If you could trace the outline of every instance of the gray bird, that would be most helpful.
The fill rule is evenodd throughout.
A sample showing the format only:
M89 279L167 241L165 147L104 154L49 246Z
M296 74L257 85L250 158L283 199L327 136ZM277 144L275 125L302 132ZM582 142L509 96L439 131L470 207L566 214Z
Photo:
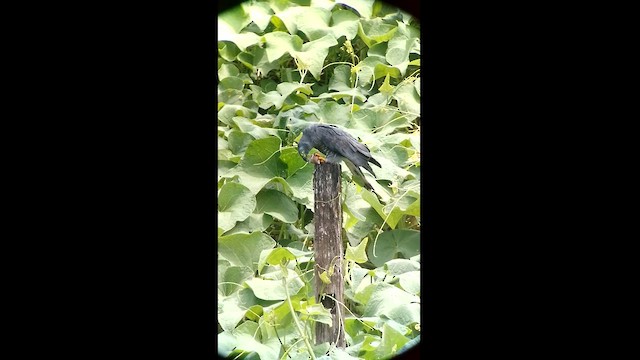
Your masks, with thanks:
M315 124L308 127L303 131L303 135L298 144L298 151L301 157L306 161L321 164L324 162L337 164L341 161L344 161L350 171L362 181L364 187L369 190L373 191L372 187L365 178L360 167L367 169L374 177L376 176L369 163L370 162L376 166L381 167L380 163L372 157L370 151L367 146L361 143L348 133L334 125L322 124ZM307 155L312 148L316 148L324 154L326 158L321 157L317 153L311 156Z

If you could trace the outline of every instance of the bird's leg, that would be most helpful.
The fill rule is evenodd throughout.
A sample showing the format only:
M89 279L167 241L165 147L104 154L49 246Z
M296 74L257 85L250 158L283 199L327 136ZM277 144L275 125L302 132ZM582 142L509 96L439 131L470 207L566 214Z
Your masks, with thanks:
M310 162L311 162L317 165L320 165L326 162L326 158L319 153L317 152L313 154L310 160Z

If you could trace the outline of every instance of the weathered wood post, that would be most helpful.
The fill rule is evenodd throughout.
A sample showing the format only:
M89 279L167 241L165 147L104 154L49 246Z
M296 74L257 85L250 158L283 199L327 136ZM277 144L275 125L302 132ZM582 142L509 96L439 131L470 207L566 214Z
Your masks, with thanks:
M330 310L332 317L332 327L322 323L316 323L316 344L327 342L335 343L337 347L345 348L344 324L344 317L345 309L328 297L322 297L323 294L328 294L342 303L344 290L342 267L343 246L342 241L342 215L340 194L341 190L341 169L340 164L333 164L325 163L315 167L314 177L313 181L315 202L314 206L315 212L314 216L315 232L314 244L316 265L315 272L316 300ZM326 270L328 275L330 264L334 264L333 274L330 278L331 284L324 284L319 275Z

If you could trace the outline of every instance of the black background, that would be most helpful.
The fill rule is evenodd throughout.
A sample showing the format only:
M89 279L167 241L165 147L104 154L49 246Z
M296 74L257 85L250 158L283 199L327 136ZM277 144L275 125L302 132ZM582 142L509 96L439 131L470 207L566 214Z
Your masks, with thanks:
M21 259L10 274L25 276L18 281L25 291L11 292L26 309L13 311L20 317L14 333L34 335L29 348L52 354L89 357L100 355L202 359L216 355L215 223L216 215L216 87L215 56L216 2L193 3L115 2L66 9L59 5L42 6L9 34L22 37L7 72L18 78L11 94L28 94L14 116L25 128L26 137L4 154L9 160L20 154L20 169L12 173L27 190L12 190L21 203L11 213L36 215L15 233L20 250L6 252ZM591 306L583 305L596 293L606 291L601 283L585 286L598 272L597 257L582 255L588 236L601 231L598 219L585 217L594 208L584 184L608 169L584 164L596 159L598 137L582 135L590 116L602 114L598 99L585 96L596 86L584 70L593 68L580 24L572 10L544 4L530 5L404 1L396 4L419 8L422 31L422 153L423 313L421 354L447 359L468 355L507 358L555 353L572 354L579 349L593 350L594 341L585 342L583 334L597 332Z

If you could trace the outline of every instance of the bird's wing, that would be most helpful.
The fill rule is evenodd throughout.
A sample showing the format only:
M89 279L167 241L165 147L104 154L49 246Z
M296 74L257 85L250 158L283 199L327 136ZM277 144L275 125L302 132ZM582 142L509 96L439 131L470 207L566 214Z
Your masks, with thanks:
M334 126L323 125L322 137L322 142L328 151L340 154L341 156L350 160L355 165L367 169L372 175L376 176L370 165L367 163L370 161L380 167L379 163L374 159L373 159L369 150L365 145L359 142L349 134L341 129Z

